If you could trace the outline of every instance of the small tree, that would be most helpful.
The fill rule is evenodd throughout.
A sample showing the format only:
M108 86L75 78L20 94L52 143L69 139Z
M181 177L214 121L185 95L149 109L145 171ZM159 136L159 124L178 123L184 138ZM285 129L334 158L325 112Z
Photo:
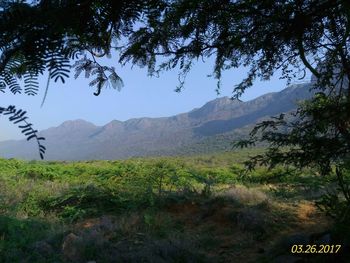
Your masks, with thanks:
M348 98L337 93L330 95L326 95L322 92L318 92L313 99L306 101L299 107L297 111L287 118L283 114L279 117L259 123L252 131L248 140L243 140L236 143L236 146L246 147L261 142L267 142L269 145L266 152L260 155L255 156L245 163L249 169L253 169L256 164L261 164L273 167L278 164L293 165L298 168L311 167L315 168L320 172L321 176L328 176L332 174L336 176L338 186L335 192L331 192L322 197L322 201L318 203L319 207L337 220L341 224L350 222L350 183L349 178L350 164L349 160L350 154L350 137L348 105Z

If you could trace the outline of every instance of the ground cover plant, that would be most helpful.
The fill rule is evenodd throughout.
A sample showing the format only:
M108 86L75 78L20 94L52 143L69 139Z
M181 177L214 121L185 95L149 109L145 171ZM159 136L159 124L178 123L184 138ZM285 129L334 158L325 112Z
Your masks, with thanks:
M242 163L251 155L262 151L257 149L209 155L186 157L147 158L118 161L54 162L8 160L0 159L0 200L0 262L226 262L234 262L240 260L247 262L283 262L288 259L317 261L326 260L330 255L317 256L313 255L290 254L291 245L298 243L334 243L334 221L319 209L316 202L321 200L325 192L334 190L337 185L336 176L323 177L310 170L299 171L289 168L277 167L271 170L260 166L254 171L248 172ZM338 253L338 258L343 261L344 253ZM339 236L339 242L344 240Z

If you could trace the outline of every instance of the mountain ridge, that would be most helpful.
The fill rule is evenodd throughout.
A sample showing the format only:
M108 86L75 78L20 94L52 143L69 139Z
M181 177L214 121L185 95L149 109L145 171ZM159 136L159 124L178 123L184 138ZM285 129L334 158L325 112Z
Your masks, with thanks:
M40 132L40 136L45 136L47 149L46 160L80 160L103 159L123 159L132 157L162 155L186 154L186 152L196 153L209 152L216 150L215 140L219 140L222 145L222 150L225 150L225 144L230 145L231 138L239 138L246 135L247 127L251 127L258 121L265 118L295 109L298 100L303 100L311 96L309 92L310 84L299 84L287 88L279 92L272 92L246 102L231 99L227 97L217 98L204 104L202 107L196 108L188 112L166 117L151 118L149 117L135 118L124 121L113 120L101 126L96 125L90 122L80 119L66 121L56 127L52 127ZM24 140L18 141L0 141L0 155L7 158L37 159L37 151L35 143L24 143ZM198 149L197 145L201 145Z

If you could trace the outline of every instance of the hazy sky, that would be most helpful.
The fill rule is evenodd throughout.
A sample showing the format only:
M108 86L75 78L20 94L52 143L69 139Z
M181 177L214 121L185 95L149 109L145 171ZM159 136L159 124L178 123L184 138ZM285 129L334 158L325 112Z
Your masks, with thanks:
M117 72L122 78L124 82L124 88L119 92L113 89L103 89L99 97L93 95L94 89L88 86L89 81L83 77L77 79L71 78L64 84L51 82L46 102L41 109L40 106L47 78L42 78L40 82L41 87L40 92L37 96L13 95L8 91L4 94L0 93L0 106L15 105L27 111L29 117L35 128L40 130L59 125L66 120L83 119L98 125L103 125L113 120L124 120L141 117L155 117L170 116L189 111L204 104L209 101L221 96L231 96L234 85L238 83L245 77L246 69L242 68L224 73L223 77L221 95L217 95L215 90L216 86L216 79L206 76L212 73L213 64L210 60L206 62L198 62L188 76L184 89L180 94L174 91L178 83L177 76L177 71L165 72L158 78L147 77L147 69L133 68L129 65L122 67L117 67ZM280 74L277 73L275 77L269 81L264 82L256 81L253 87L246 91L242 98L245 102L266 93L283 89L286 85L286 81L279 79ZM23 138L18 129L3 116L0 116L0 125L1 129L0 140ZM113 65L113 58L105 62Z

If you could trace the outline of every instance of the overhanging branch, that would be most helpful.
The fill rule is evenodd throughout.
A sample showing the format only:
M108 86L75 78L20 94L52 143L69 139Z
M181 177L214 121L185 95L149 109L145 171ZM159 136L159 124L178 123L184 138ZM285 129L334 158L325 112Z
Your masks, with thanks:
M310 64L306 58L305 53L305 51L302 42L302 37L298 38L298 45L299 55L303 63L311 72L316 78L320 78L321 76L321 74Z

